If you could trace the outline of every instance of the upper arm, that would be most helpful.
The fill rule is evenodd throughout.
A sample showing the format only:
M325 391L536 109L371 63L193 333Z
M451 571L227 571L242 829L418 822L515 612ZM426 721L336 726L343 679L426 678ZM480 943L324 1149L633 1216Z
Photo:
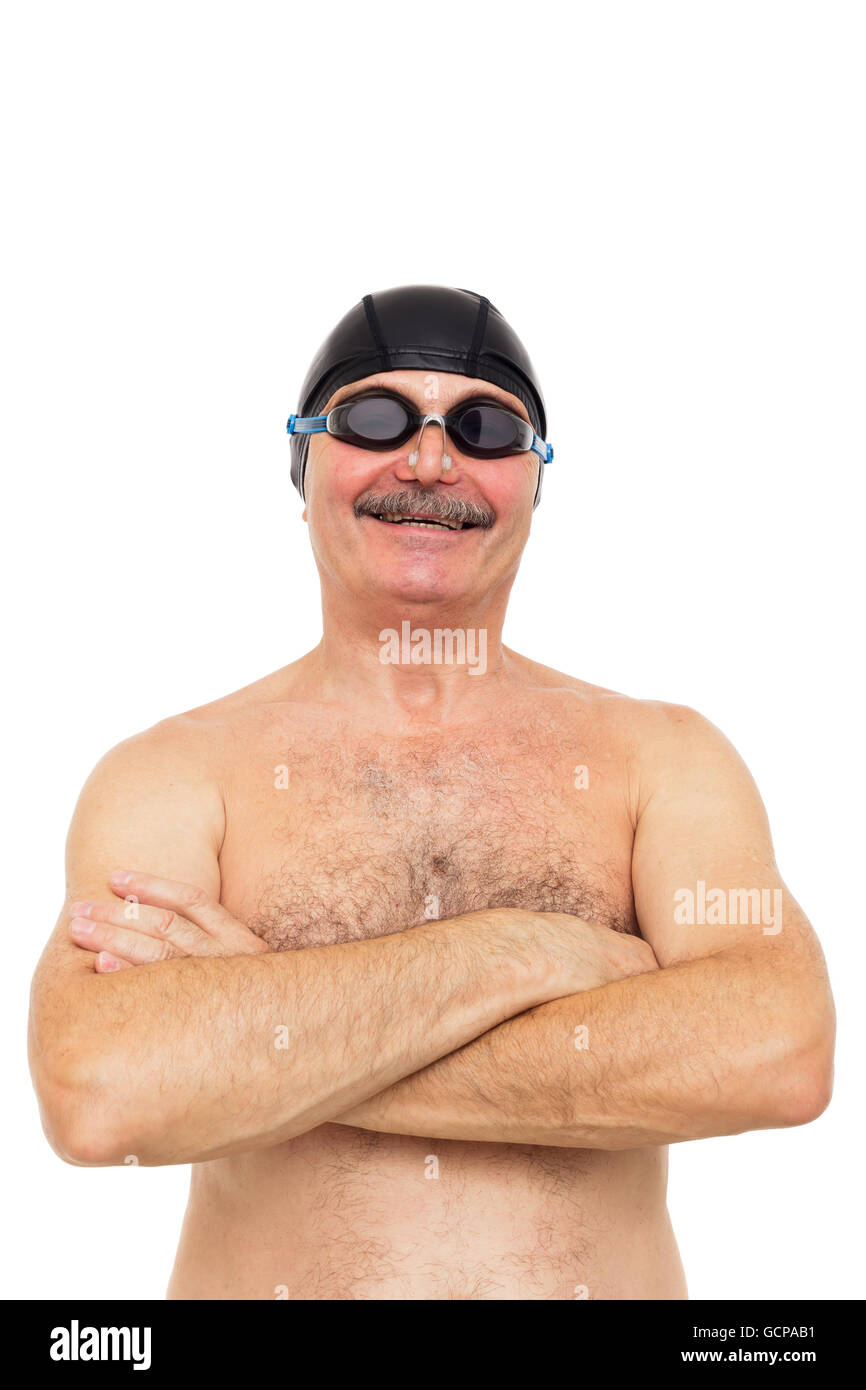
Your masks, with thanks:
M134 869L199 886L218 901L220 889L218 858L224 829L222 796L201 748L200 732L183 719L168 721L113 748L96 766L84 786L73 815L66 847L66 900L37 970L35 985L37 991L75 975L94 972L93 955L75 945L68 936L69 905L77 900L114 897L108 879L114 869Z
M777 867L765 808L751 775L734 748L715 726L687 707L665 706L657 713L642 757L641 798L633 852L633 882L638 922L662 966L709 955L733 947L767 947L767 953L797 952L824 966L811 926L781 878Z

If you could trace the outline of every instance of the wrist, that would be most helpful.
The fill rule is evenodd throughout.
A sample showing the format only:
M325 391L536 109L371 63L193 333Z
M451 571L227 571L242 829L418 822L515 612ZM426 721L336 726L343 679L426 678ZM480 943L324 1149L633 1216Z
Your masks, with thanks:
M506 992L514 1014L557 997L563 992L554 976L549 955L541 947L534 913L522 909L485 909L465 916L475 939L482 942L486 961L496 968L502 987Z

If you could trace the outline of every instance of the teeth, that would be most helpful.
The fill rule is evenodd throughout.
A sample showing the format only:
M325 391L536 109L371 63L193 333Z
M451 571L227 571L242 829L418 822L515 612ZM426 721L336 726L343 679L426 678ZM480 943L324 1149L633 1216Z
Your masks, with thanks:
M390 523L440 529L463 530L463 522L448 522L441 520L424 521L414 518L406 518L398 514L386 513L379 518Z

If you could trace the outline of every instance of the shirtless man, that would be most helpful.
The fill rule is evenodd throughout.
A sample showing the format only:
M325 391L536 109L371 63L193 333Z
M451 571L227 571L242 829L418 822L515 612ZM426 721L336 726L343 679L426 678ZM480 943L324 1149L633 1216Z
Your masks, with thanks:
M502 625L547 457L541 400L518 342L488 304L467 292L414 287L374 297L375 370L341 323L312 367L304 420L358 398L379 402L380 447L402 408L409 436L376 449L349 424L292 443L322 590L324 636L314 651L246 689L157 725L109 752L90 777L75 812L68 845L68 897L34 979L30 1056L48 1138L72 1164L192 1164L191 1196L168 1296L179 1299L684 1299L687 1289L665 1203L668 1143L812 1121L829 1102L835 1018L822 955L811 927L778 875L763 805L745 766L718 730L689 708L633 700L539 665L501 645ZM486 633L454 661L383 659L383 633ZM520 451L478 458L479 441L509 424L498 414L416 425L411 414L441 416L482 399L520 418ZM467 301L489 320L467 345L461 317Z

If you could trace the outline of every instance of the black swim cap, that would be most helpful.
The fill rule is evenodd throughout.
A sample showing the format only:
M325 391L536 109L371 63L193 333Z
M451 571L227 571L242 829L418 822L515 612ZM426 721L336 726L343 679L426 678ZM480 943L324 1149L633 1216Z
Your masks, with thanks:
M514 395L525 406L536 434L546 440L546 418L543 398L532 363L517 335L487 298L471 291L438 286L414 285L368 294L343 317L318 351L304 381L296 414L303 417L319 415L335 390L373 374L400 368L450 372L487 380ZM310 435L291 435L291 478L303 498ZM534 506L538 504L544 467L540 462Z

